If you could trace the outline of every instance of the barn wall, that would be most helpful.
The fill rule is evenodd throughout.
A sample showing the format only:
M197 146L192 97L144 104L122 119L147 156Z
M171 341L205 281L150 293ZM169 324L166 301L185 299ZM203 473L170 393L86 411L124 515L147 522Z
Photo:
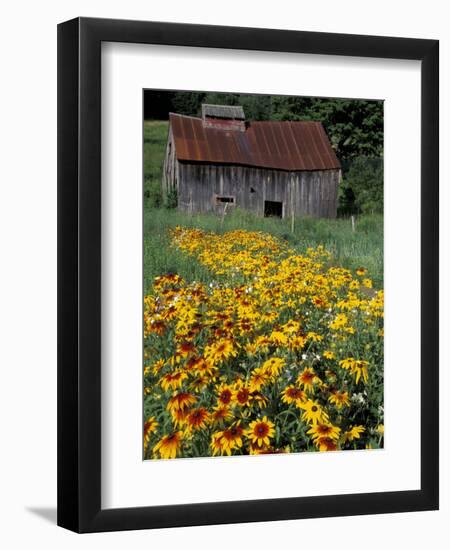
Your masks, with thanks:
M264 201L275 201L283 203L283 217L290 217L294 211L295 216L306 216L335 218L337 208L337 192L341 170L334 170L303 172L292 172L231 165L193 164L176 161L178 176L178 209L191 213L200 212L211 212L222 213L225 204L217 201L217 196L232 196L237 207L253 211L259 215L264 215Z

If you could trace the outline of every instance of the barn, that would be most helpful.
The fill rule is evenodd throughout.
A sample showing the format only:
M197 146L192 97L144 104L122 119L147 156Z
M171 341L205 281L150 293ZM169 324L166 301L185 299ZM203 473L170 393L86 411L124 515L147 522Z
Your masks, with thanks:
M336 218L338 186L341 178L341 166L320 121L246 121L243 107L203 104L201 118L170 113L168 138L163 169L162 184L163 195L177 198L178 209L190 213L209 212L222 213L236 207L252 211L261 216L295 217L306 216Z

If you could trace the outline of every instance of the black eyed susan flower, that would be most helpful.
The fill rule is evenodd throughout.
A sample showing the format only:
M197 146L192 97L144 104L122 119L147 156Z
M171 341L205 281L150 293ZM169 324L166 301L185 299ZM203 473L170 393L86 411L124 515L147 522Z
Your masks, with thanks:
M250 390L245 383L242 382L242 380L238 380L235 385L234 392L234 397L237 404L242 407L250 405L251 401L251 394Z
M222 425L227 421L228 421L234 417L229 407L220 405L214 407L211 416L211 420L213 424L217 424Z
M229 339L223 339L206 346L204 353L206 359L213 365L217 365L230 357L237 356L237 351L235 345L233 341Z
M259 447L266 446L270 445L270 440L275 434L275 425L265 416L260 420L256 420L250 423L246 433L247 438L254 444L258 445Z
M234 396L234 392L233 388L229 385L221 383L216 391L218 404L221 405L227 406L231 404L233 400Z
M315 441L322 438L328 437L334 440L338 440L340 435L340 428L329 423L317 423L310 428L307 432L308 435L311 435L312 439Z
M357 385L361 377L365 383L367 383L368 377L368 361L356 359L353 357L349 357L338 362L343 369L350 370L351 373L355 375L355 381Z
M161 458L166 459L171 459L175 458L179 450L181 445L183 432L177 431L164 436L153 448L153 454L159 454Z
M179 356L184 357L188 357L196 354L197 350L193 343L188 341L184 341L179 344L179 345L176 352Z
M300 404L300 408L304 411L302 414L302 420L303 420L309 423L316 424L320 422L328 422L328 415L323 409L318 402L309 399L305 402Z
M301 389L295 386L291 385L283 389L281 401L289 405L290 404L294 404L298 405L303 402L307 399L305 392Z
M364 426L358 425L353 425L349 430L345 432L343 437L344 441L352 441L356 439L360 439L361 435L365 430Z
M222 431L221 442L223 449L226 454L231 455L231 452L235 449L240 449L243 443L242 438L245 432L238 421L237 423Z
M220 432L215 432L212 436L210 446L212 452L212 456L215 456L219 454L221 455L226 454L231 455L231 451L227 452L225 451L225 447L222 439L223 433L222 431L218 431Z
M172 395L167 404L167 408L170 412L174 411L183 410L190 407L192 405L197 401L197 398L193 395L187 392L179 392Z
M360 360L355 360L355 361L352 368L352 373L355 374L355 381L357 385L361 377L366 384L368 380L368 365L369 365L368 361Z
M263 409L267 406L268 402L268 398L265 395L258 391L255 391L251 393L252 403L252 405L255 404L261 409Z
M163 376L160 380L160 385L164 391L172 390L176 390L182 386L184 380L187 379L187 375L184 371L178 370L173 371L175 372L168 373Z
M209 421L210 417L209 413L206 408L202 407L194 408L190 410L186 418L187 425L189 430L197 430L206 428Z
M186 426L187 418L187 417L189 413L189 408L184 408L186 409L179 409L170 411L172 421L175 427L182 427Z
M261 372L266 374L272 378L277 378L285 365L286 365L286 361L282 358L276 357L272 357L263 363L261 367Z
M349 406L350 404L349 396L347 391L339 391L335 389L330 394L328 398L328 401L336 406L336 408L340 410L341 409L345 406Z
M297 379L297 383L307 392L314 391L314 386L320 382L320 381L315 372L313 368L307 366L299 375Z
M332 438L328 436L324 436L326 437L321 437L317 438L314 442L315 444L321 452L328 451L333 451L337 450L337 441Z
M158 426L159 425L154 416L152 416L147 419L144 424L144 452L146 452L149 442L151 436L156 430Z
M253 370L250 376L249 383L249 390L252 392L257 392L261 390L264 386L270 382L270 376L262 368L258 367Z

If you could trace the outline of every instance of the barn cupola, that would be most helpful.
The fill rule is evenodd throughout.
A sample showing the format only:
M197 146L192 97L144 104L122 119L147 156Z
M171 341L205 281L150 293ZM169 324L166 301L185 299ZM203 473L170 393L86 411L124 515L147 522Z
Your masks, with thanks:
M226 130L245 131L246 127L245 122L245 114L242 106L218 105L202 104L202 120L204 128L212 128Z

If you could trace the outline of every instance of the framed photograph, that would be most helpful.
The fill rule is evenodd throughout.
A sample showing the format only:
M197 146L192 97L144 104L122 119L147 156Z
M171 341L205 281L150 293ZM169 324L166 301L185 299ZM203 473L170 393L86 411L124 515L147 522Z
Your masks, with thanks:
M438 88L438 41L430 40L150 22L78 18L58 25L58 525L79 532L89 532L429 510L438 509Z

